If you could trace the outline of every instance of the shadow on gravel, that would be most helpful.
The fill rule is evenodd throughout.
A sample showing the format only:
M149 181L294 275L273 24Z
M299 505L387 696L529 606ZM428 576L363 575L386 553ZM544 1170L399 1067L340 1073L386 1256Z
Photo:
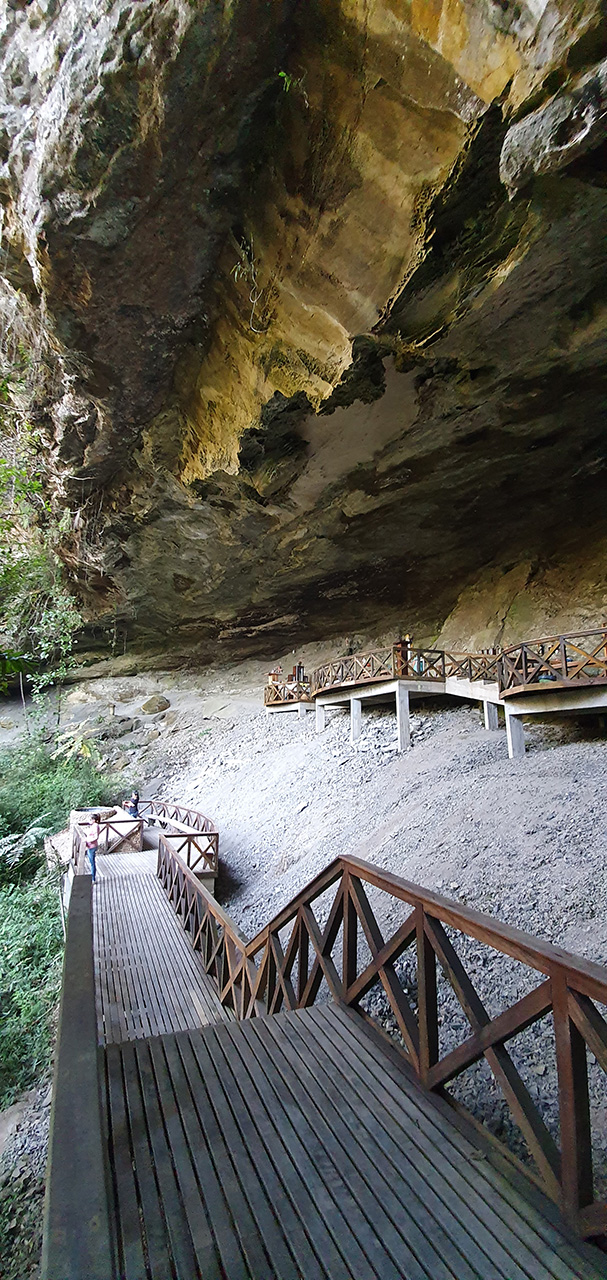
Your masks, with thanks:
M239 890L244 880L236 874L233 869L222 860L220 850L219 868L215 888L215 896L218 902L223 905Z

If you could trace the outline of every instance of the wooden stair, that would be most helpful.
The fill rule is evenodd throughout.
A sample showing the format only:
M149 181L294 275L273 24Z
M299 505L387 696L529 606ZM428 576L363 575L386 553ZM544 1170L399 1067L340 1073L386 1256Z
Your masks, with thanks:
M111 1206L120 1280L461 1280L595 1280L605 1275L598 1252L567 1232L553 1205L441 1098L422 1090L400 1055L375 1028L341 1004L325 1005L108 1046L103 1051L104 1111L111 1176Z

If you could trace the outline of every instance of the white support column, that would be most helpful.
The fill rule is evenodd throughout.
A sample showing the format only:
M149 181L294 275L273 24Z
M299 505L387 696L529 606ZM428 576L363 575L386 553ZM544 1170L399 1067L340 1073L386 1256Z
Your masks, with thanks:
M484 725L486 730L497 730L499 726L498 721L498 709L496 704L489 702L486 699L483 704L484 714Z
M524 757L525 753L525 744L524 729L521 717L513 714L506 709L506 725L508 749L509 758L514 759Z
M325 729L326 721L326 707L318 701L315 702L315 729L317 733L322 731Z
M400 752L411 747L410 727L409 704L409 694L403 683L399 681L396 687L396 701L397 733L398 751Z
M350 698L350 705L351 725L350 738L351 744L355 744L360 737L362 721L362 703L360 698Z
M304 719L306 714L306 708L304 704L300 702L298 705L298 719Z

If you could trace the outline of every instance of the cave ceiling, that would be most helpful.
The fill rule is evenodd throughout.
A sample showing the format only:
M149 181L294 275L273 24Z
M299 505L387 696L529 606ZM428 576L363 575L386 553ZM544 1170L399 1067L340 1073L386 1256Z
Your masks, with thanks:
M1 306L5 342L10 314L39 371L29 411L43 442L47 492L62 524L62 561L95 638L120 634L142 651L271 652L303 640L394 625L435 637L465 590L525 567L521 583L547 583L525 625L558 616L559 572L573 627L606 602L607 518L605 499L607 376L607 17L603 0L143 0L11 0L0 17L0 194L3 222ZM583 601L584 564L595 564L592 590Z

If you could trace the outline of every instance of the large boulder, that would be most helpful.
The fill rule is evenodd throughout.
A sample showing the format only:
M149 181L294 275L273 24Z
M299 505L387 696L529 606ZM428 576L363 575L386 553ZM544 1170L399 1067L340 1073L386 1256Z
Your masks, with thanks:
M156 714L167 710L170 706L170 701L163 695L153 695L142 704L141 711L146 715Z

